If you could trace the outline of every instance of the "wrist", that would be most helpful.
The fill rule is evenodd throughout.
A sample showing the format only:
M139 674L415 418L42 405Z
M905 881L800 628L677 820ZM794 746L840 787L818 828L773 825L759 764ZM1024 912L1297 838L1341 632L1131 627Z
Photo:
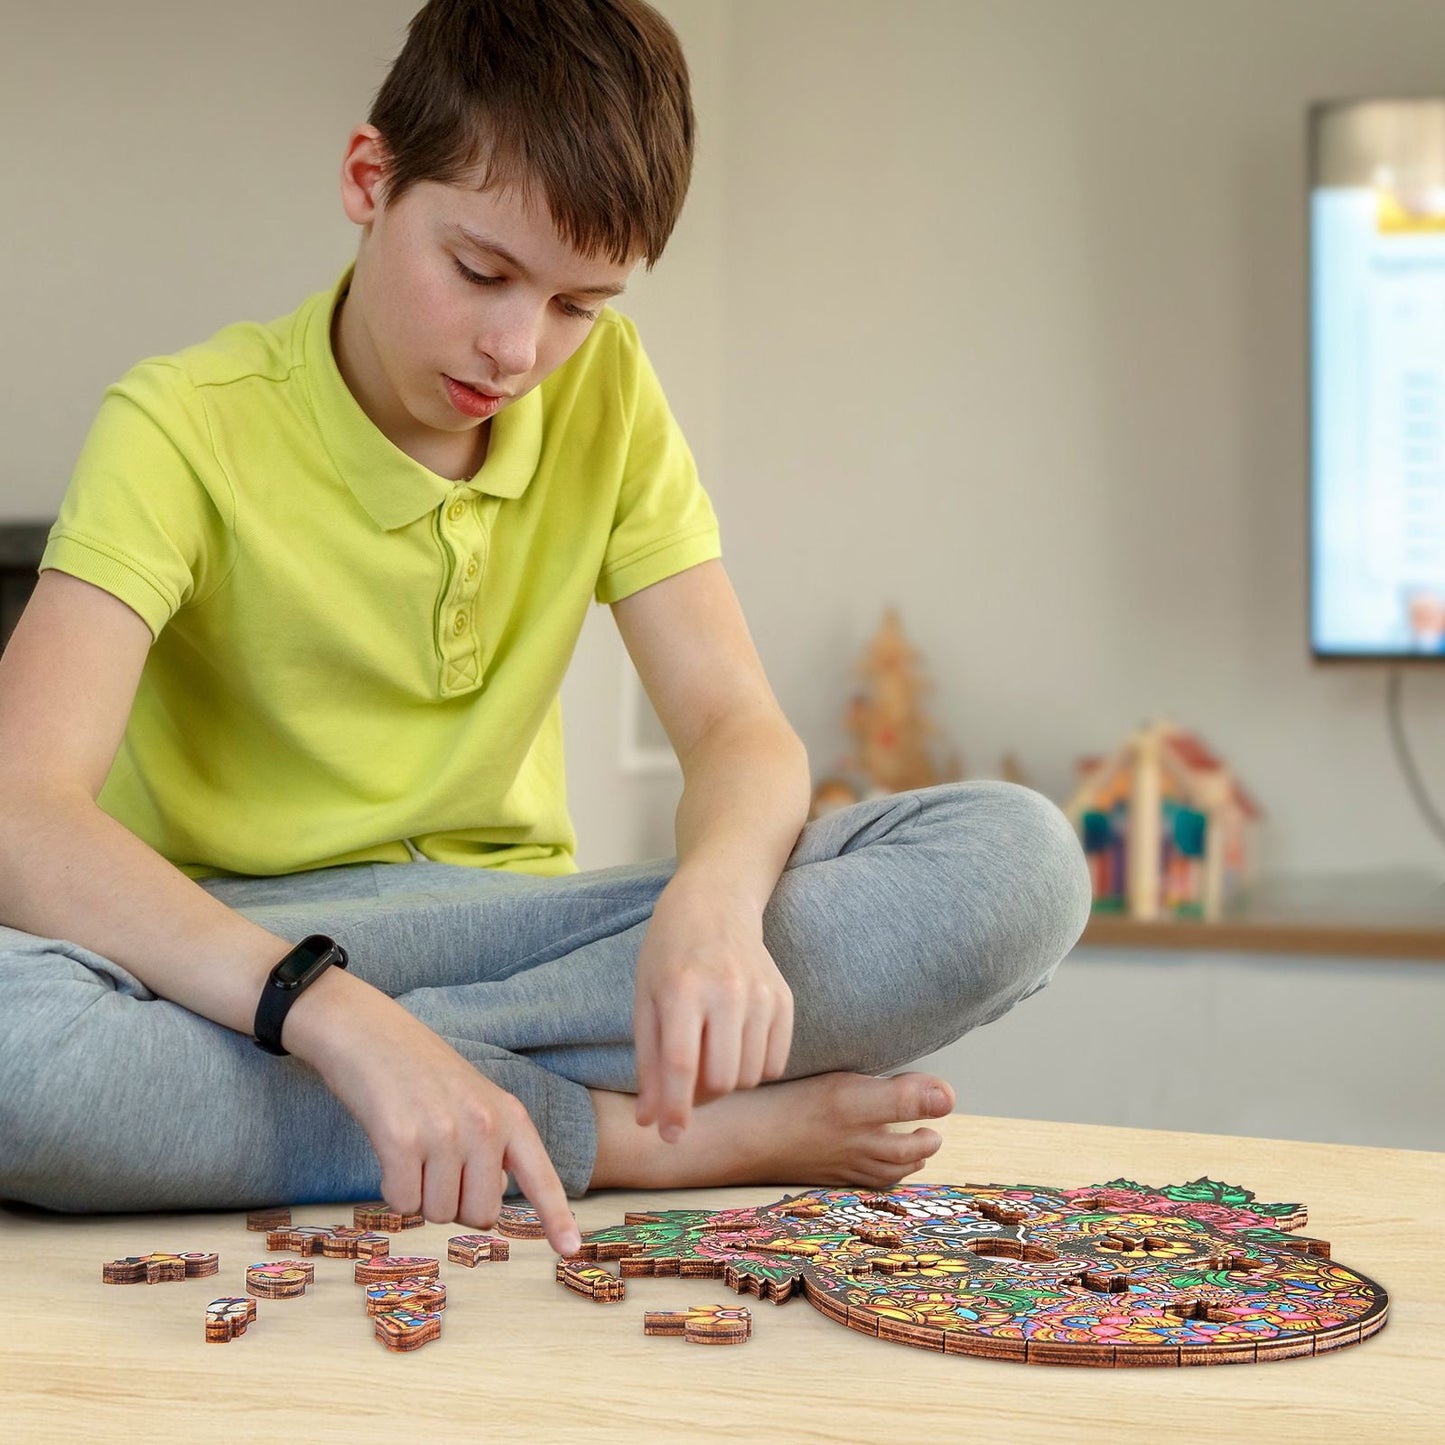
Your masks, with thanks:
M774 885L742 876L724 867L695 859L678 866L659 900L666 899L671 906L684 906L709 912L744 916L759 922Z

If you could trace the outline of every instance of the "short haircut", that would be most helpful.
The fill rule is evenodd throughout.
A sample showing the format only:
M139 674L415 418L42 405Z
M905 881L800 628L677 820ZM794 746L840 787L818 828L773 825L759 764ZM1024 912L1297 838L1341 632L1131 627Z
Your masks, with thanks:
M430 0L410 21L407 40L377 94L368 119L385 141L381 172L383 203L391 205L421 180L471 186L479 190L514 189L544 198L562 240L583 255L604 255L620 264L641 254L649 269L659 258L678 218L691 176L695 129L686 62L672 26L644 0Z

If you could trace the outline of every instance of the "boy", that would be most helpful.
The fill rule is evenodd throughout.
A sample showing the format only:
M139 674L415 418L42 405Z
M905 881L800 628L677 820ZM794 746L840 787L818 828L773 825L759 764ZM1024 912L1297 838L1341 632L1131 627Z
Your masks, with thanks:
M949 1113L953 1091L929 1075L874 1076L940 1047L1044 985L1083 927L1089 887L1078 844L1056 808L1021 787L974 784L877 799L806 826L808 760L770 690L720 561L715 516L630 322L602 304L663 251L690 178L693 131L686 67L670 27L641 0L433 0L412 20L407 43L342 159L342 206L361 231L356 257L336 284L269 326L240 324L176 355L142 361L106 393L50 540L35 594L0 665L0 1195L64 1209L186 1208L380 1196L430 1219L488 1228L512 1182L530 1197L560 1253L578 1244L565 1198L593 1188L801 1181L889 1187L937 1150L938 1134L888 1125ZM578 874L565 806L557 690L589 601L607 602L684 768L675 860Z

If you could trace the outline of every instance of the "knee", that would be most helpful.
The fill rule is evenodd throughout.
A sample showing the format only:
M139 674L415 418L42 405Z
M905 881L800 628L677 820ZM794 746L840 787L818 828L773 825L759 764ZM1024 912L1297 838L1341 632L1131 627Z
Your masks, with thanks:
M103 979L72 958L37 950L0 952L0 1198L60 1209L84 1209L88 1202L70 1197L67 1181L73 1174L67 1137L81 1116L92 1113L101 1105L101 1098L81 1099L85 1077L84 1060L78 1056L76 1021L110 990Z
M1071 823L1057 805L1036 790L1012 783L993 781L950 786L939 802L952 818L958 866L953 875L960 912L954 920L968 956L967 962L973 985L990 999L991 1017L997 1017L1019 1000L1045 987L1086 926L1092 904L1092 886L1082 847Z

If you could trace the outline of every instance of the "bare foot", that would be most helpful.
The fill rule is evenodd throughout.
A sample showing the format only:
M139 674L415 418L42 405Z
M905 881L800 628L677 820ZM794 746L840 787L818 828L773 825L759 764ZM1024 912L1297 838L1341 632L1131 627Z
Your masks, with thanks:
M641 1128L635 1122L636 1097L603 1090L589 1090L596 1114L598 1142L594 1172L587 1188L666 1188L761 1183L859 1186L885 1190L919 1169L941 1145L941 1135L925 1126L904 1133L890 1128L891 1124L949 1114L956 1098L948 1082L920 1071L887 1077L837 1072L770 1084L731 1094L694 1109L689 1127L675 1144L664 1143L655 1127Z

